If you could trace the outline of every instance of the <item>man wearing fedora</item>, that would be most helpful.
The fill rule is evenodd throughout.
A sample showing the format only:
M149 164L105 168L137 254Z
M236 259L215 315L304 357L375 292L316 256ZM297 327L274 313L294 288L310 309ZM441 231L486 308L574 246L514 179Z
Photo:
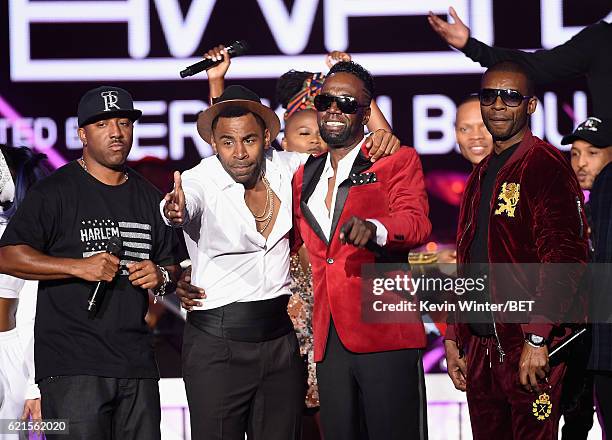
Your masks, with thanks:
M205 299L192 307L187 319L183 349L183 373L191 417L192 438L221 439L243 439L246 432L250 438L270 440L301 439L301 420L305 389L304 373L297 340L287 309L290 292L289 258L292 223L292 177L298 168L309 156L270 149L270 144L280 131L280 121L271 109L263 105L256 94L241 86L229 86L210 108L199 114L197 125L200 136L214 147L217 154L202 160L200 164L182 174L175 173L175 187L159 205L166 223L183 228L192 263L191 283L205 291Z
M160 439L160 401L157 381L159 377L152 347L152 339L144 320L148 305L148 288L159 296L169 291L183 257L177 233L159 218L158 203L161 194L142 177L124 165L132 145L133 124L142 114L134 109L131 95L119 87L103 86L89 91L82 97L78 107L79 136L83 144L83 157L65 165L31 189L10 222L0 242L0 272L26 279L40 280L35 326L35 361L36 379L41 392L42 413L43 419L68 419L68 435L47 433L47 439ZM92 291L101 284L107 287L96 297L95 307L89 307ZM107 252L111 241L121 244L114 255Z
M197 125L199 135L216 149L217 155L203 159L200 164L182 174L175 172L175 188L160 204L168 224L182 225L192 263L191 283L206 291L206 300L188 314L183 345L183 373L190 410L192 439L244 439L245 432L254 438L287 440L300 438L304 387L298 344L287 310L289 295L289 233L292 227L291 179L301 162L298 156L270 149L270 142L279 133L280 123L274 112L262 104L256 94L241 86L229 86L213 106L199 115Z

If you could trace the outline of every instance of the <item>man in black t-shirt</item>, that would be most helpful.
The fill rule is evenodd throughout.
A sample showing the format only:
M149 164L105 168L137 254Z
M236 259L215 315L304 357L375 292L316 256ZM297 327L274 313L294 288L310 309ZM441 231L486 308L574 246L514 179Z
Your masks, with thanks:
M32 188L9 224L0 242L0 271L22 278L40 280L35 326L35 358L36 380L41 390L43 419L63 418L69 421L69 436L61 439L160 439L160 408L157 370L150 335L144 320L148 305L148 288L159 296L169 291L179 271L178 264L183 256L177 234L160 219L157 209L161 194L142 177L124 165L132 144L133 123L142 113L133 108L132 96L123 89L105 86L88 91L80 101L78 110L79 126L78 133L83 145L83 158L67 164ZM90 292L100 280L108 285L97 298L94 310L88 311ZM111 237L119 237L122 247L116 256L105 251Z

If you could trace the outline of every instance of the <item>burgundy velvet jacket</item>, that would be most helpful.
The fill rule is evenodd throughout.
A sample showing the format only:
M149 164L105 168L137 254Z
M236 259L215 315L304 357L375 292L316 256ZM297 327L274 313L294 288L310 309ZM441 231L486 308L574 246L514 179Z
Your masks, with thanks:
M312 194L323 171L328 153L310 159L295 175L293 181L294 228L300 238L294 244L294 249L300 246L302 239L307 249L312 267L314 298L313 320L315 361L321 361L324 356L331 316L342 343L349 351L363 353L424 347L426 342L423 326L418 315L408 323L367 323L362 320L361 309L362 284L361 269L363 264L376 262L376 255L371 251L340 243L339 237L340 228L352 216L375 219L381 222L388 231L387 245L383 248L405 263L410 249L423 243L432 231L428 215L428 205L421 163L414 148L403 147L395 154L371 163L362 148L351 169L351 174L359 177L363 173L374 173L376 179L349 178L339 185L334 211L331 238L329 243L307 205L307 201Z
M556 334L566 333L562 327L563 317L567 315L581 277L581 270L588 260L587 229L586 217L582 208L584 204L583 195L573 171L567 159L553 146L536 137L528 129L517 149L498 173L490 206L488 252L490 263L580 263L573 266L578 272L565 272L560 276L556 273L554 287L543 268L537 273L521 272L521 266L512 266L517 276L511 280L512 286L503 285L504 289L515 289L517 297L534 299L549 308L545 316L530 315L528 322L505 327L516 327L516 331L536 334L549 338L553 329L559 330ZM457 264L470 263L469 251L475 234L480 198L480 182L490 160L491 155L476 166L468 180L460 209L457 240ZM445 339L456 340L459 346L469 338L470 330L456 315L456 323L448 326ZM518 184L518 199L514 204L513 216L502 205L511 205L500 198L505 182L507 189L511 183ZM491 301L496 302L496 283L491 275L490 282ZM559 292L563 292L565 296L559 298Z

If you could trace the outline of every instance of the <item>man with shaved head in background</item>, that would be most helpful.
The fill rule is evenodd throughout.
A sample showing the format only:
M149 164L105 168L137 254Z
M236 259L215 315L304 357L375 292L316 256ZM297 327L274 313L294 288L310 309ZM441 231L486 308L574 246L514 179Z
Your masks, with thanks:
M591 219L590 223L592 230L590 235L593 245L593 261L598 268L593 280L593 295L590 299L590 318L592 334L592 341L590 357L587 367L592 373L592 381L594 385L600 423L607 439L612 435L612 329L610 314L612 307L609 292L612 275L611 265L612 261L612 118L589 117L578 126L573 132L562 139L562 144L571 144L571 162L582 189L590 191Z
M487 156L490 154L493 148L493 140L482 119L478 95L470 95L461 102L457 108L455 123L455 128L456 140L462 156L475 166Z

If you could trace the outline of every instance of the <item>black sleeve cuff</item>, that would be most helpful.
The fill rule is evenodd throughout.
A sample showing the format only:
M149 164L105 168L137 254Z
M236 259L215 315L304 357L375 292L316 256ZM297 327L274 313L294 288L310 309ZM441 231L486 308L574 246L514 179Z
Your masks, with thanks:
M473 60L477 62L477 58L480 51L480 47L479 47L482 43L474 38L473 37L469 37L465 46L461 50L464 54Z

